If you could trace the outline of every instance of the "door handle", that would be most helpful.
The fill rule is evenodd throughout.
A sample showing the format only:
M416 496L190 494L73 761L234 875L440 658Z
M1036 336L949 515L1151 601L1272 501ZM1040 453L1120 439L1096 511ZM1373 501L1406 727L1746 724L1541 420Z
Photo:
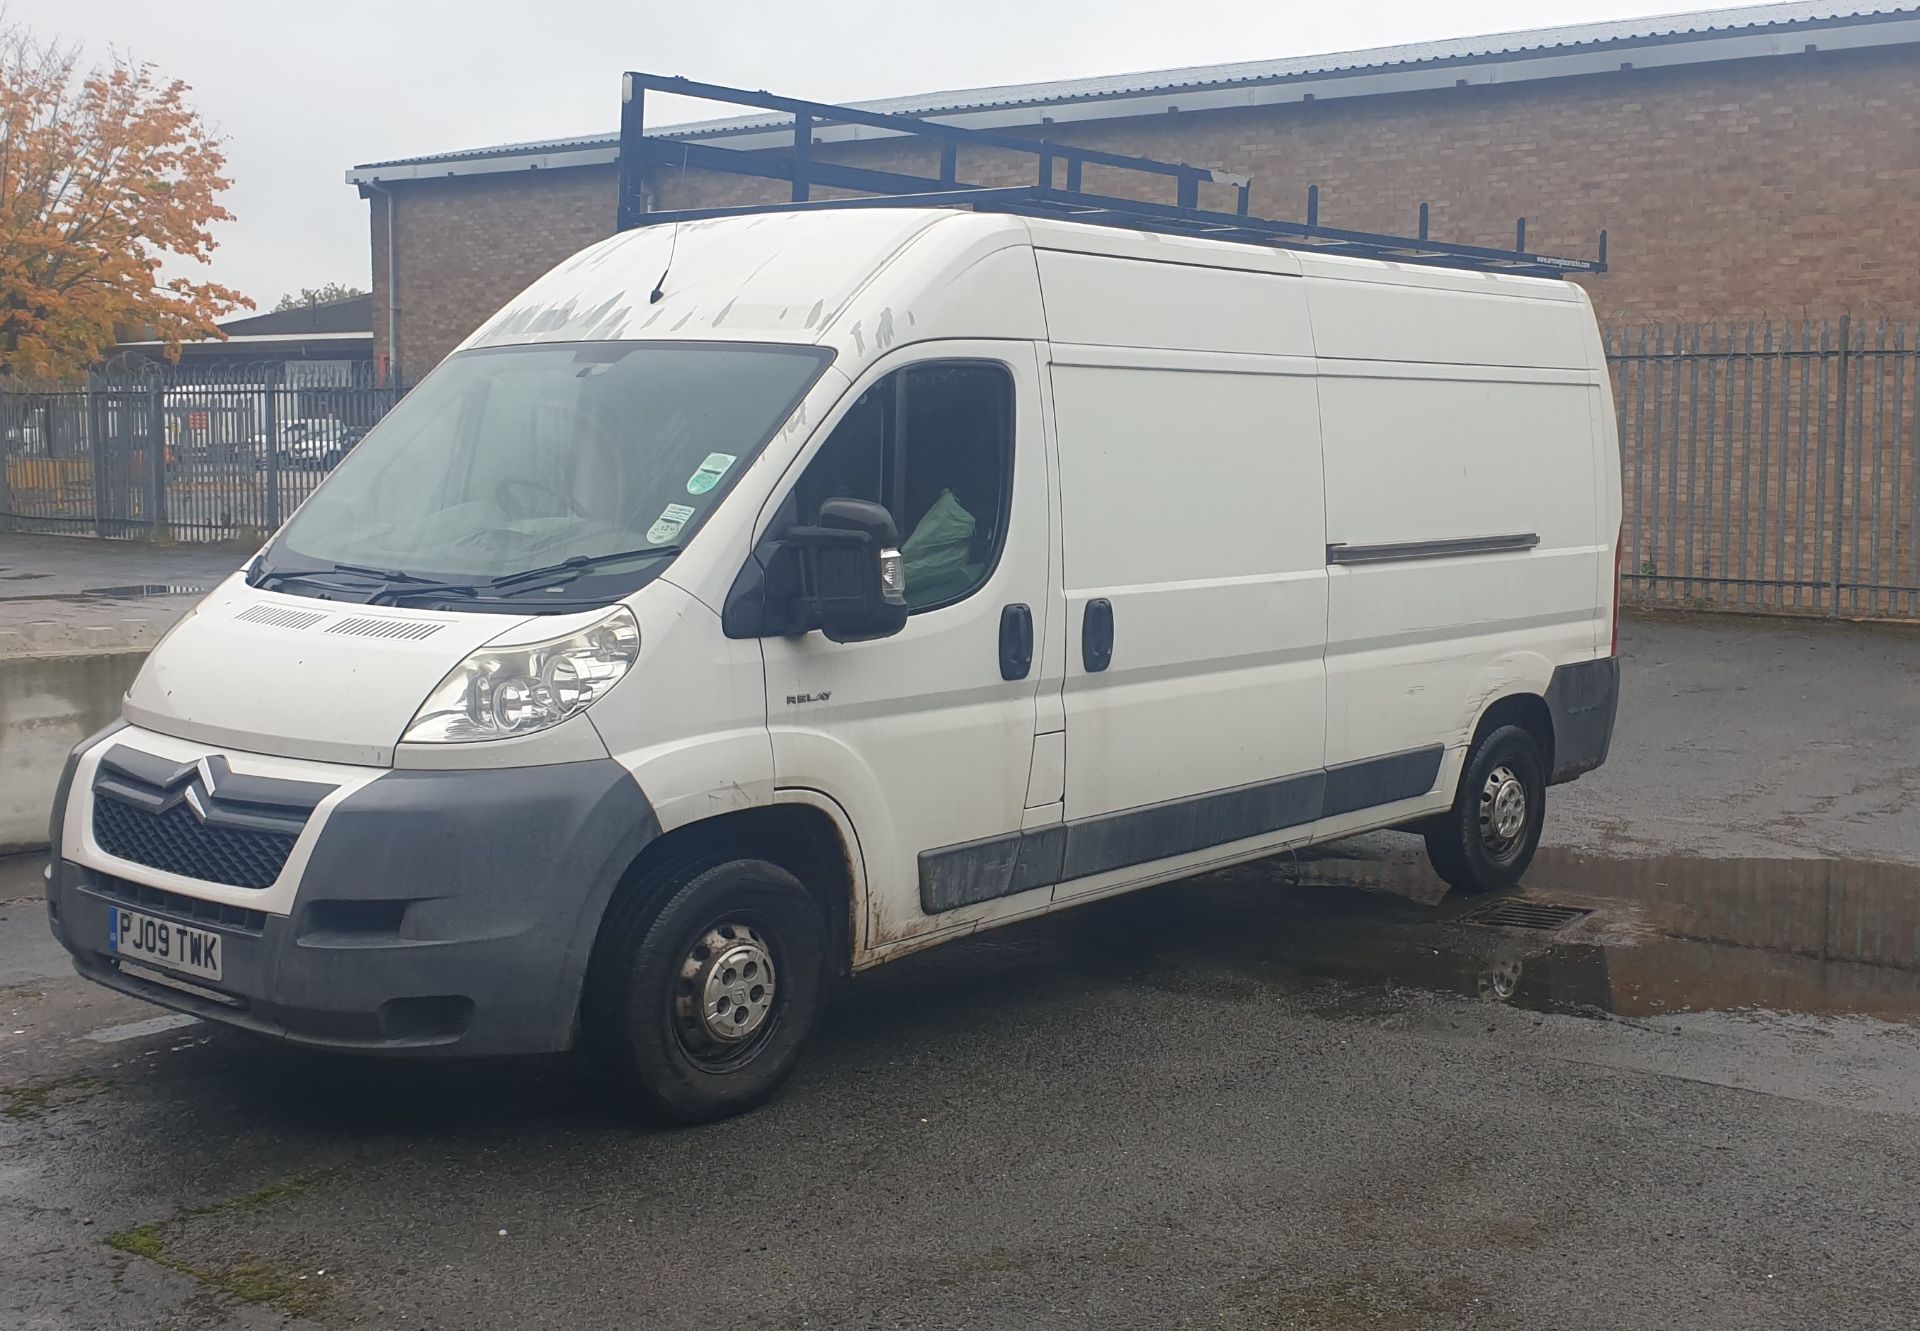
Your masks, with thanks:
M1094 598L1086 604L1083 618L1082 639L1083 665L1088 672L1096 673L1106 670L1111 662L1114 643L1114 621L1111 602L1104 598Z
M1016 603L1004 606L1000 622L999 643L1000 666L1003 680L1016 681L1026 678L1032 666L1034 638L1032 612L1026 604Z

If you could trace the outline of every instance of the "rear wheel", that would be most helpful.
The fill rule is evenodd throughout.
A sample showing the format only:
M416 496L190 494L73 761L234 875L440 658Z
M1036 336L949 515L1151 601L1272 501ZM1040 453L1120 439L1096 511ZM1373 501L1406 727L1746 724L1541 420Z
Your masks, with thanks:
M617 902L603 927L590 978L585 1021L589 1045L608 1083L622 1102L649 1115L681 1123L705 1122L743 1112L770 1098L793 1068L817 1020L825 982L827 941L824 924L812 897L791 873L766 861L741 859L683 867Z
M1424 830L1427 853L1434 870L1450 886L1469 893L1502 890L1516 885L1533 858L1544 826L1545 804L1544 764L1538 744L1525 729L1509 725L1496 728L1480 739L1469 755L1452 809L1431 821Z

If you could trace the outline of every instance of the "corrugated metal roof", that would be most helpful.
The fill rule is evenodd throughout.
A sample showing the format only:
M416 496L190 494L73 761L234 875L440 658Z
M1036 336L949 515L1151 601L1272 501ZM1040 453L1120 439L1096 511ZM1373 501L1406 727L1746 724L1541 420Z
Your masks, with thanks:
M219 327L230 336L251 335L293 336L370 333L373 326L373 298L370 293L342 299L273 311L225 321Z
M1439 64L1544 56L1616 44L1637 44L1783 27L1846 24L1920 15L1920 0L1885 4L1793 2L1779 3L1546 28L1279 59L1191 67L1052 82L957 90L852 103L858 108L878 112L938 116L997 109L1052 106L1189 90L1263 84ZM618 146L617 133L507 144L363 164L355 171L502 157L557 154ZM754 132L790 123L787 117L760 115L663 126L650 131L662 137L700 139Z

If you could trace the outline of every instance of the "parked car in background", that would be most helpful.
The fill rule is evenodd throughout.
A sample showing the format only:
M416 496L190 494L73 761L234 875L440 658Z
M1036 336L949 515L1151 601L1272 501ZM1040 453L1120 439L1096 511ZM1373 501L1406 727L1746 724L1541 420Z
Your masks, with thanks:
M352 431L338 419L329 417L282 420L278 427L278 446L271 449L265 431L255 435L247 442L256 466L265 466L270 454L275 453L290 465L323 469L331 468L365 430L364 426Z

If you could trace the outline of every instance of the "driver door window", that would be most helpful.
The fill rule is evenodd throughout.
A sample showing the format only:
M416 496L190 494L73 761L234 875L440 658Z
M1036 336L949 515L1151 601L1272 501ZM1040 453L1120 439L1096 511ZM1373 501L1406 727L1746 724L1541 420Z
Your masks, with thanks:
M991 576L1004 544L1011 492L1013 399L1012 377L1003 366L979 362L925 363L890 373L867 389L837 426L795 487L797 518L802 525L816 521L822 502L839 497L880 503L892 513L901 536L908 607L916 612L953 604L974 592Z

